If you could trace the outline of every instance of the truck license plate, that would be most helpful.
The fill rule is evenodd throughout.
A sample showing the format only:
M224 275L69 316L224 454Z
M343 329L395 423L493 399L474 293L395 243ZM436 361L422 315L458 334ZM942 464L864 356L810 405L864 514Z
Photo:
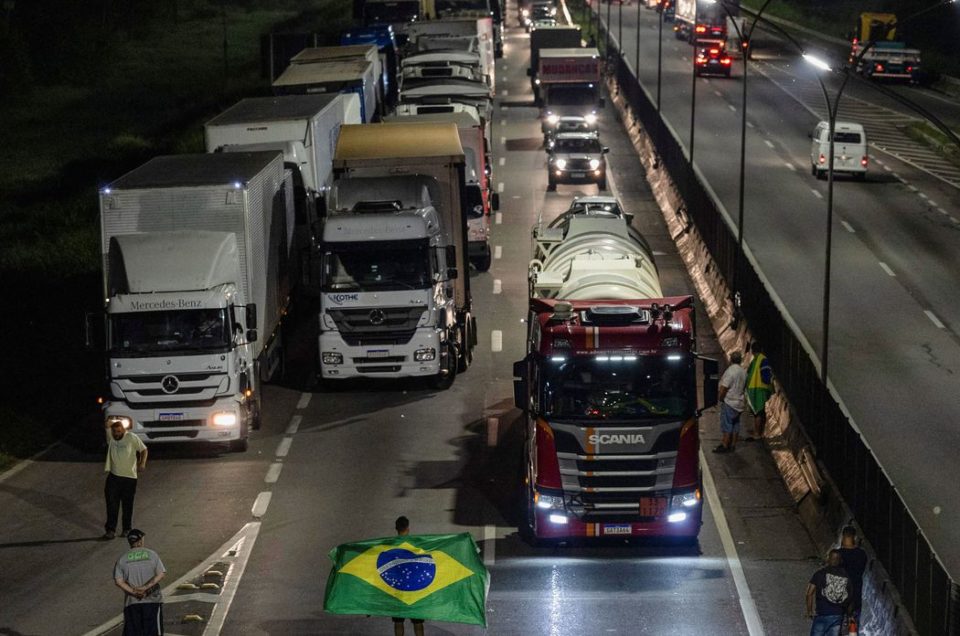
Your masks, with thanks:
M602 535L630 535L633 527L629 524L602 524Z
M367 350L367 357L372 358L384 358L389 356L389 350Z
M571 174L571 178L577 178L577 179L581 178L585 178L586 175L585 172L572 172Z
M666 498L660 497L641 497L639 504L639 514L643 517L659 517L665 512L667 502Z
M185 414L181 412L182 413L159 413L159 421L181 421L185 419Z

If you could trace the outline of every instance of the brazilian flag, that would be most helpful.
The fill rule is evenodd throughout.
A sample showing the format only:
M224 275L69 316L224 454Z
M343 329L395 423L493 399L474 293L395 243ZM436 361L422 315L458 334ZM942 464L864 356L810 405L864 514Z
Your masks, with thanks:
M489 575L479 556L477 545L469 533L446 535L409 535L375 539L339 545L328 553L334 564L327 583L323 608L330 613L375 615L474 624L486 627L485 603L489 582Z

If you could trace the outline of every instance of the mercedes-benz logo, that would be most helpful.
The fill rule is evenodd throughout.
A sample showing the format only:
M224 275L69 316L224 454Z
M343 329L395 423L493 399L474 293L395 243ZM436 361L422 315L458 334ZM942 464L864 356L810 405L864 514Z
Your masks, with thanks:
M161 387L165 394L171 394L176 393L179 388L180 383L177 377L173 375L168 375L163 377L161 381Z
M384 323L386 316L384 312L380 309L373 309L369 315L369 320L372 325L380 325Z

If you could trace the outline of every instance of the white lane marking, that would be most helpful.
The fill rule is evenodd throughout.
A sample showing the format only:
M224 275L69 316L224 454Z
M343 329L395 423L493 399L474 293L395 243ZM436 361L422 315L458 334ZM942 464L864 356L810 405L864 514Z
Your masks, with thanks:
M764 142L769 148L774 149L775 147L774 142L773 144L770 140L764 139Z
M501 294L502 292L502 281L499 279L494 279L493 284L493 294Z
M511 199L519 199L522 197L519 195L512 195Z
M931 206L935 208L938 207L938 204L932 200L928 198L927 199L927 203Z
M847 222L845 221L841 221L841 223L846 230L850 233L856 233L854 228Z
M909 190L910 190L913 192L917 192L918 190L919 189L915 186L908 184L907 186Z
M960 222L959 220L952 216L949 216L949 218L951 221L952 222L956 224Z
M484 555L483 559L486 566L491 566L495 564L495 553L496 531L496 526L488 524L484 529Z
M499 160L499 166L501 166L501 167L505 165L505 157L500 157Z
M301 396L296 407L298 410L302 410L306 408L309 404L312 397L312 393L308 393L304 392Z
M879 262L879 265L889 277L896 277L895 273L893 271L887 264L883 262Z
M751 128L751 129L755 127L754 124L748 121L747 123L747 127Z
M494 247L494 259L501 259L502 257L502 246L498 245Z
M502 194L504 192L505 186L504 182L500 182L497 186L497 191Z
M279 478L283 465L282 463L276 462L270 465L264 480L265 482L271 484L276 483Z
M501 110L502 112L506 112L509 110L509 106L507 105L501 105Z
M165 603L169 606L179 602L196 601L216 603L209 622L203 632L203 636L217 636L220 632L260 530L261 523L256 521L247 523L215 552L180 578L166 586L162 591ZM215 596L210 594L194 595L177 594L179 586L187 582L191 582L198 578L214 564L222 561L232 561L223 585L222 593ZM84 636L99 636L112 630L123 623L123 615L119 614L110 620L84 634Z
M943 215L948 215L948 213L944 208L938 207L937 206L936 210Z
M302 416L298 415L292 416L289 424L286 430L286 435L294 435L297 433L300 424L302 420Z
M259 493L252 507L251 512L252 516L257 519L261 519L266 514L272 495L271 491L264 491Z
M502 212L496 212L495 215L495 224L498 225L502 224Z
M720 499L717 492L713 477L702 449L699 453L703 473L705 494L715 521L739 597L740 605L750 636L762 636L764 632L756 605L751 595L737 551L736 546L727 523Z
M882 160L871 154L872 155L869 155L871 160L872 160L877 164L882 166L884 163Z
M500 123L501 127L505 127L506 125L506 119L501 119Z
M899 180L904 183L905 183L905 181L898 173L894 172L892 172L891 175L898 180Z
M491 334L491 350L494 352L502 352L502 330L493 330Z
M43 449L27 459L21 461L10 468L1 474L0 475L0 483L1 483L14 476L28 467L41 457L58 445L59 441L54 443Z
M723 98L723 94L720 91L716 90L714 91L713 91L715 96Z
M506 142L506 138L505 136L501 136L500 141L501 145L504 145L505 147Z
M796 167L791 163L787 162L785 162L785 166L790 170L792 171L796 171Z
M918 195L920 198L929 200L929 198L925 193L919 192Z
M929 310L924 310L924 312L937 328L944 329L945 325L941 322L933 312Z
M284 437L279 444L276 450L275 456L279 457L286 457L288 453L293 440L293 437Z
M653 250L653 255L656 256L665 256L668 254L665 252L657 250Z
M882 168L886 171L891 172L892 170L889 166L883 165Z
M811 189L811 191L816 198L821 199L823 198L822 194L818 191L813 189Z
M729 110L733 111L731 112L736 112L736 107L732 105L728 104L727 106Z
M501 95L505 97L509 95L509 90L505 89L504 89L501 91Z
M494 447L497 445L499 421L499 418L495 417L487 417L487 447Z

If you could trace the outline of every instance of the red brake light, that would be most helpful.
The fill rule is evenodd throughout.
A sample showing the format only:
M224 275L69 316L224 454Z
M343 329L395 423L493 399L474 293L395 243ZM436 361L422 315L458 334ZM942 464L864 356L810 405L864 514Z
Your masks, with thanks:
M536 426L536 440L537 470L536 485L541 487L558 489L562 488L562 483L553 431L544 419L538 419Z
M718 55L719 53L719 49L713 48L714 49L710 49L709 52L712 55Z
M884 69L883 65L878 63L878 64L875 65L875 70L878 72L882 72L885 70Z
M702 33L706 32L706 27L705 27L701 25L697 25L695 29L696 33Z
M867 156L863 156L860 163L861 163L862 166L866 168L868 164L868 158Z
M721 64L724 65L729 65L732 63L730 58L726 57L721 59Z
M822 152L819 156L819 163L822 164L826 162L826 158Z

